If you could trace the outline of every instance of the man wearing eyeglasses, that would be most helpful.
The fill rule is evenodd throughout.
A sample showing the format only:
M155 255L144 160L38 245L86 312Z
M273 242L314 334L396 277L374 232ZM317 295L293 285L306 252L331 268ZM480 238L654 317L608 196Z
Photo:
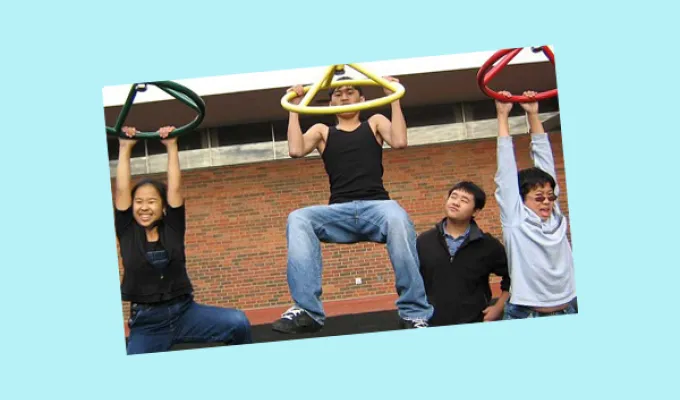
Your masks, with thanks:
M497 142L497 172L495 178L497 188L495 196L499 205L505 246L507 250L511 281L510 297L504 309L504 319L517 319L576 313L576 299L572 250L567 236L568 220L561 211L557 199L559 193L551 145L539 118L537 102L519 103L528 115L531 137L531 156L534 161L534 167L517 171L512 138L509 133L508 117L514 103L496 100L499 135ZM532 99L537 93L530 91L523 94ZM509 92L499 92L504 96L511 96Z

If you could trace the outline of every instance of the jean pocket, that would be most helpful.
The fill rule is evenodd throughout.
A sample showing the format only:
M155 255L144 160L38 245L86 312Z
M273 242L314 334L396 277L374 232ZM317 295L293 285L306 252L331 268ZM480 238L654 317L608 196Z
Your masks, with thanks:
M563 314L577 314L577 311L573 303L571 301L563 312Z
M513 304L509 302L506 302L504 310L504 319L524 319L529 318L530 314L524 307Z
M128 327L131 328L135 325L139 323L140 318L141 318L145 311L144 307L138 304L132 303L130 307L130 315L128 321Z

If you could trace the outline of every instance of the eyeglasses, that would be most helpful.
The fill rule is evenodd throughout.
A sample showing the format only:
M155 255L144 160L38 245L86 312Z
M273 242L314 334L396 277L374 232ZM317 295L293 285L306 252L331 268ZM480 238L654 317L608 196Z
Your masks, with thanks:
M534 198L534 199L536 202L541 203L545 201L546 200L546 197L542 195L539 195ZM557 198L557 196L553 194L549 195L547 198L550 201L555 201Z

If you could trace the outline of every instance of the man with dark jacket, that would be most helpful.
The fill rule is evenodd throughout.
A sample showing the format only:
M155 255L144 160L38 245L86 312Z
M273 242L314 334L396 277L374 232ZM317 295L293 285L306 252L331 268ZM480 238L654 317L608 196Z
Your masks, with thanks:
M430 321L430 326L439 326L498 320L502 318L505 303L509 295L510 283L506 252L499 240L481 230L474 220L475 215L484 208L486 201L486 194L481 188L471 182L464 181L456 184L449 190L444 209L446 216L431 229L419 235L417 242L417 249L420 262L420 272L423 278L429 303L434 306L434 314ZM488 280L492 273L502 278L501 285L502 294L495 304L491 305L492 295Z

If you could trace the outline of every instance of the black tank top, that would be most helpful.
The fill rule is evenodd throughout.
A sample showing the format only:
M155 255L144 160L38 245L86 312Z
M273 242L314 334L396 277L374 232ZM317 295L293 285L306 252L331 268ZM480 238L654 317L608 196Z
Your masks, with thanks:
M325 148L322 155L326 171L329 177L331 195L329 200L329 204L348 202L356 200L390 200L389 195L383 185L382 147L378 143L368 122L364 120L358 128L353 131L343 131L330 126Z

